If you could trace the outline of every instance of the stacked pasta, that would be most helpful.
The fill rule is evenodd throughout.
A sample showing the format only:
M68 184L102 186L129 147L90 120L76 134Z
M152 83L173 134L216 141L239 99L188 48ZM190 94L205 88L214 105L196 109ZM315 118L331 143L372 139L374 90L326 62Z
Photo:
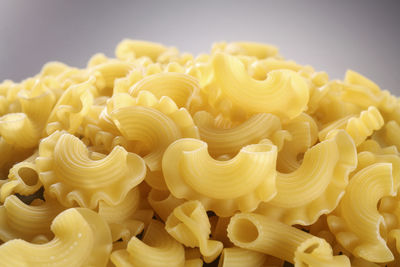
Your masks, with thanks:
M125 40L116 47L116 58L108 58L102 54L94 55L83 70L55 62L47 63L38 74L19 83L7 80L0 84L0 266L201 266L205 263L219 262L219 266L282 266L286 262L299 266L398 266L400 262L400 165L400 100L355 71L347 71L344 80L330 80L327 74L282 58L274 46L248 42L216 43L209 54L194 56L156 43Z

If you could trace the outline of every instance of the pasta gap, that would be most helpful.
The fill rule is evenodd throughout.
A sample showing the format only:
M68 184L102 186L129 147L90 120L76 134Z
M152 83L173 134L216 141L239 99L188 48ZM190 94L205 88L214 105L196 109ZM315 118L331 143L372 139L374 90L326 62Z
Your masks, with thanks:
M28 205L32 203L32 201L36 199L40 199L44 201L45 201L43 194L44 192L44 187L42 186L39 190L32 194L27 196L22 195L18 193L15 194L21 201Z

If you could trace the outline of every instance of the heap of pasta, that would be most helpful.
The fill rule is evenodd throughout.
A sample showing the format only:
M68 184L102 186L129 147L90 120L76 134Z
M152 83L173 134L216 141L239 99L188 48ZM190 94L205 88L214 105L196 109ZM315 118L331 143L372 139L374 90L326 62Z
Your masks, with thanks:
M351 70L347 71L343 80L330 80L327 74L282 58L274 46L249 42L215 43L210 54L191 55L153 42L124 40L117 46L115 59L98 53L90 59L86 68L80 69L56 62L47 63L38 74L19 83L5 80L0 85L0 266L202 266L205 261L222 267L241 266L282 266L289 263L300 266L400 266L400 100L365 77Z

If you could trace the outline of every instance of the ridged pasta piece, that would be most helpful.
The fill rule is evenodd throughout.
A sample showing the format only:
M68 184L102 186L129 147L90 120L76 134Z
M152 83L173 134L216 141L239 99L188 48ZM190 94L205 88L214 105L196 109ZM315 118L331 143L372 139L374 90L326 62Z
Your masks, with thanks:
M106 266L111 248L111 235L107 224L101 217L91 210L83 208L71 208L59 214L54 220L51 226L51 230L53 231L55 236L50 242L43 244L34 244L18 239L12 240L5 243L0 246L0 257L2 260L2 266L64 266Z
M199 136L197 128L194 124L190 114L183 108L178 109L175 103L168 97L162 97L158 100L152 93L145 91L141 91L136 98L121 95L115 98L108 108L112 110L111 115L112 119L125 138L129 141L137 141L144 148L141 154L144 154L144 160L151 171L161 170L161 161L163 153L169 144L178 139L184 137L189 137L198 138Z
M0 117L0 136L9 144L23 148L32 148L36 146L40 138L40 130L34 122L28 118L28 116L24 113L10 113Z
M157 215L165 222L174 209L185 202L185 200L176 198L167 190L166 191L162 191L154 189L151 189L147 199L150 205Z
M214 261L220 254L223 248L223 244L218 241L209 239L211 225L210 224L206 211L201 203L201 202L195 200L186 202L175 208L168 218L166 222L165 228L168 233L178 241L188 247L199 247L204 260L207 263Z
M388 121L382 128L381 131L376 132L373 137L375 139L386 145L390 146L392 145L396 146L397 149L400 150L400 141L398 137L400 134L400 125L396 121L390 120L392 121Z
M114 81L118 78L127 76L129 72L133 69L133 65L128 63L115 60L111 60L101 64L95 66L91 71L96 78L96 86L101 95L111 96L113 92Z
M284 119L291 119L299 115L302 111L306 110L309 96L309 90L308 86L302 77L298 74L289 70L278 70L270 72L266 80L260 81L253 79L248 75L242 63L236 58L227 54L217 53L214 57L213 64L216 81L219 86L221 96L224 96L234 104L250 113L272 113L279 116Z
M132 218L139 206L140 198L140 193L137 187L128 192L128 193L122 202L116 205L110 205L103 201L99 201L98 214L106 220L110 227L113 243L121 238L122 238L126 245L132 236L135 236L141 232L144 228L144 223Z
M315 145L305 153L301 167L295 171L290 173L278 173L276 178L277 194L271 201L261 203L255 213L267 215L271 218L281 221L289 225L297 224L304 225L309 225L313 223L323 214L329 213L335 209L343 195L347 185L349 173L355 169L357 164L357 156L354 144L350 136L341 129L336 136Z
M18 95L18 99L20 103L21 107L21 111L27 115L32 121L39 126L41 131L42 130L52 110L56 100L56 96L50 88L48 88L43 79L38 78L30 90L23 90L19 91Z
M0 240L5 241L16 239L23 239L29 241L31 241L39 235L44 235L49 241L53 236L50 230L50 226L53 220L63 209L56 201L52 200L46 201L39 205L34 206L23 203L20 199L13 195L7 197L3 206L0 206Z
M220 257L218 267L240 267L244 266L253 267L263 267L267 257L268 256L263 253L249 250L236 247L230 248L224 248Z
M96 208L100 199L110 205L116 205L122 202L129 191L143 181L146 172L146 168L143 159L137 155L129 152L119 146L115 147L110 154L101 159L95 160L91 159L89 152L84 144L76 137L68 133L57 131L48 137L42 140L39 147L39 156L36 160L36 164L39 171L39 178L44 186L45 190L51 195L57 198L60 203L66 207L70 207L76 203L83 207Z
M1 179L6 179L9 173L9 169L16 163L20 161L22 161L28 157L32 154L33 150L32 148L26 148L16 147L6 142L2 136L0 136L0 181L5 181Z
M133 40L125 39L118 44L115 51L116 57L121 60L125 60L143 57L148 57L155 62L161 54L167 50L168 48L158 43L151 42L145 41Z
M390 163L376 163L365 168L357 172L351 179L344 196L338 207L333 214L328 216L328 224L330 229L335 235L339 243L346 249L356 256L372 262L387 262L393 260L393 255L387 246L386 242L380 233L381 226L384 222L382 215L380 215L377 209L378 202L382 197L395 195L395 189L393 184L392 167ZM357 197L358 201L352 200Z
M277 166L277 170L284 173L292 172L296 170L300 167L301 161L297 158L308 150L317 140L318 128L316 123L312 117L304 113L302 113L297 117L286 124L282 126L290 135L290 140L286 140L283 144L282 150L279 151L278 155Z
M111 255L111 260L115 265L116 267L125 266L141 266L146 267L176 266L183 267L185 262L185 254L183 246L174 239L164 230L164 226L161 222L153 220L145 231L145 233L142 241L135 237L132 237L127 246L126 250L122 250L114 251Z
M381 91L381 90L377 84L360 74L352 70L347 70L345 75L344 82L351 84L357 85L369 88L370 89L375 93L377 93Z
M34 85L28 90L23 89L18 92L18 100L20 104L22 112L7 114L0 118L0 135L9 143L16 146L24 148L32 148L36 146L42 135L42 131L55 102L55 96L43 83L40 79L35 79Z
M246 121L236 126L227 129L218 127L215 124L214 117L209 113L205 111L200 111L195 114L193 118L196 125L199 128L200 138L208 144L208 150L211 156L217 156L225 154L234 155L243 147L247 145L257 143L262 139L271 137L276 131L281 130L281 124L279 118L273 114L261 113L253 115Z
M354 173L364 168L377 163L391 163L392 169L393 183L394 191L398 191L400 184L400 158L397 151L393 153L387 150L388 149L379 151L372 152L368 151L360 151L358 154L358 163L357 168Z
M350 262L347 256L332 256L332 247L323 239L319 238L295 228L274 220L262 215L249 213L238 213L233 216L228 227L228 236L235 245L242 248L270 255L295 264L295 266L314 266L318 267L325 266L350 266Z
M242 55L254 57L261 59L277 56L278 54L278 48L272 45L254 42L234 42L228 43L224 42L214 43L212 51L214 53L221 51L234 55Z
M58 130L65 130L73 134L77 131L78 128L81 124L84 118L89 112L94 99L93 94L96 89L93 84L95 81L94 77L82 83L70 86L62 95L54 107L48 119L46 129L46 133L49 135Z
M26 160L16 164L10 169L8 177L8 181L1 186L0 191L0 202L4 202L6 197L14 193L18 193L25 196L33 194L40 189L42 185L38 178L37 170L35 164Z
M193 77L187 74L182 73L164 72L145 77L134 85L129 91L129 94L133 96L137 96L140 91L148 91L155 95L159 99L163 96L168 96L175 102L178 107L187 107L192 98L193 94L198 93L199 87L198 81Z
M240 151L234 158L226 161L219 161L214 159L208 154L207 147L207 143L200 140L184 138L176 141L168 147L163 156L162 166L165 180L169 190L175 197L191 200L199 200L204 206L206 210L212 210L219 216L227 217L232 215L236 210L247 211L253 211L261 201L267 201L274 197L276 193L275 181L276 173L275 168L277 151L276 146L265 144L257 144L244 147Z
M341 129L345 129L350 135L353 139L356 145L357 146L367 139L367 137L372 135L373 131L378 130L384 125L384 121L378 109L374 106L370 106L367 110L362 111L358 117L352 116L343 118L330 124L320 131L319 136L320 140L324 140L329 134L334 134L335 130Z

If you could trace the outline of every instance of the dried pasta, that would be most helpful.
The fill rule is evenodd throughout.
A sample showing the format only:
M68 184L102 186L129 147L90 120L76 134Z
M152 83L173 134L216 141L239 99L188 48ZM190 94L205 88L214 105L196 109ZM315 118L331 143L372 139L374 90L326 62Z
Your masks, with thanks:
M155 42L125 39L116 46L114 58L100 53L92 56L84 68L75 68L59 62L48 62L39 73L20 82L6 80L0 83L0 265L5 267L24 266L85 266L150 267L159 266L200 267L205 263L220 267L249 266L260 267L305 266L400 266L400 99L357 72L348 69L343 80L331 80L327 73L282 57L276 46L252 42L220 42L213 45L210 52L195 56Z

